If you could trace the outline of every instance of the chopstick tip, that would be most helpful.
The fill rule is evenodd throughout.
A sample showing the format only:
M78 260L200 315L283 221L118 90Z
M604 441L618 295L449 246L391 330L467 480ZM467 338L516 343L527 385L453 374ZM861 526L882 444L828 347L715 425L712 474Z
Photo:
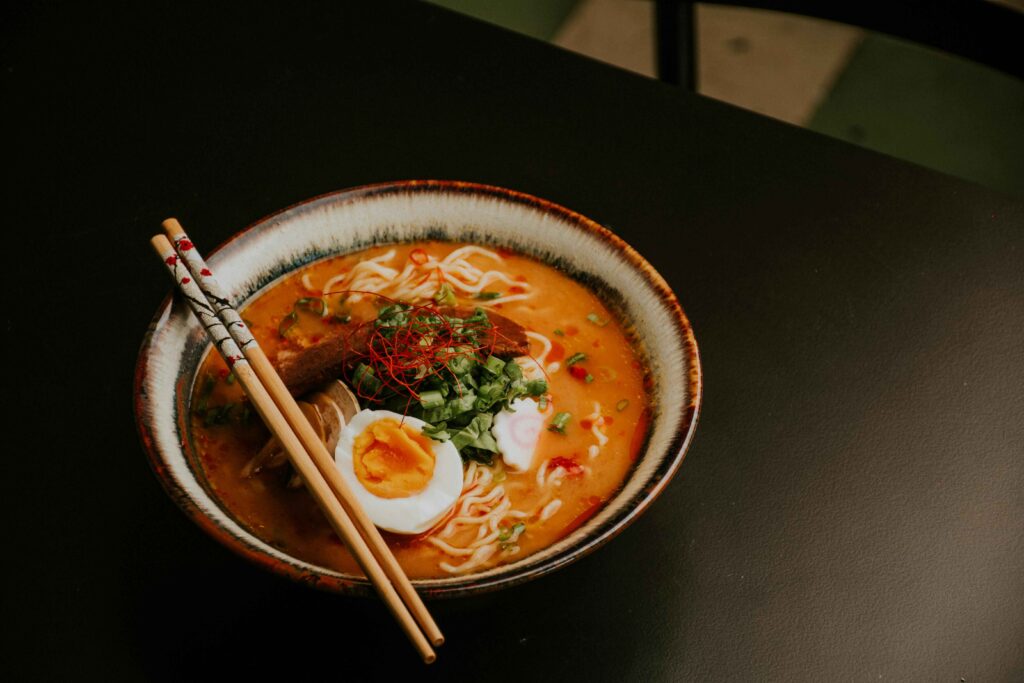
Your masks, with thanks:
M166 236L158 234L151 237L150 243L157 252L162 255L168 252L173 252L173 248Z
M183 233L184 231L179 221L173 217L169 217L163 221L161 224L166 233L172 237Z

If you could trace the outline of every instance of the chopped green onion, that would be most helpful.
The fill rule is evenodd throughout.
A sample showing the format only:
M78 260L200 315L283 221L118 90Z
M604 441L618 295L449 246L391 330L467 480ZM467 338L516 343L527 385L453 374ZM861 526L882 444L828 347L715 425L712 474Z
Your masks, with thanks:
M296 301L293 308L297 311L300 310L306 311L325 318L327 312L327 305L321 297L302 297Z
M616 411L620 412L624 411L629 405L629 399L621 399L616 405Z
M585 361L587 359L587 355L581 352L577 352L571 356L567 359L566 364L569 368L577 363Z
M548 389L547 382L542 379L537 379L535 380L531 380L526 383L526 390L529 395L534 396L539 396L545 394Z
M501 374L506 362L494 356L489 356L484 365L484 369L493 375L497 375Z
M202 416L206 411L210 397L216 384L216 378L211 374L205 374L203 380L199 394L199 399L195 408L195 412Z
M421 406L425 409L429 409L438 408L444 405L444 398L440 391L434 390L422 392L419 399Z
M500 549L512 552L518 551L519 546L515 543L524 532L526 527L523 522L516 522L510 529L503 527L498 537L499 545Z
M206 411L204 417L204 426L218 425L225 424L230 420L231 413L236 404L231 402L219 406L213 407Z
M546 395L542 395L539 399L538 404L538 410L542 411L546 410L548 403L548 399Z
M595 313L591 312L585 317L588 321L600 327L603 327L607 325L609 321L601 318Z
M448 368L454 375L459 376L466 374L471 370L473 363L471 359L465 356L454 356L448 362Z
M554 334L558 336L564 336L565 332L561 329L557 327L554 331Z
M278 332L281 337L285 337L287 332L298 322L298 317L294 310L281 319L278 328Z
M547 429L553 432L564 434L565 432L565 428L571 419L571 412L558 412L553 418Z
M594 380L593 374L587 373L584 379L585 383L592 383Z
M226 378L225 379L226 383L230 385L234 384L236 380L236 378L233 372L229 372Z
M473 298L480 300L492 300L498 298L503 295L499 292L486 291L482 291L475 294Z
M521 367L516 362L507 362L504 367L504 374L512 380L515 381L522 379L523 376Z
M452 416L460 415L472 410L476 402L477 397L474 391L470 390L455 398L447 402L447 407Z
M375 378L374 369L362 363L360 363L356 368L353 375L353 382L355 390L365 389L371 392L375 392L381 385L380 379Z
M445 422L442 422L435 425L427 424L421 429L422 433L435 440L440 441L446 441L450 439L451 435L447 430L447 426Z
M454 291L450 284L446 283L443 283L434 296L434 301L439 305L445 305L452 306L457 303Z

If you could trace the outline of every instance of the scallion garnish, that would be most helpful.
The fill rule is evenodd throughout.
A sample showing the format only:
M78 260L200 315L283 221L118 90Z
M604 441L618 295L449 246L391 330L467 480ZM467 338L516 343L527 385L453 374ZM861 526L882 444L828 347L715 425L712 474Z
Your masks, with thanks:
M420 393L420 398L419 400L422 407L427 410L438 408L444 405L445 401L440 391L436 390L431 390Z
M500 375L506 364L505 361L490 355L484 364L484 369L493 375Z
M553 418L548 427L548 430L554 432L564 434L567 425L571 419L571 412L558 412Z
M503 295L499 292L487 291L482 291L475 294L473 298L480 300L492 300L498 298Z
M605 319L603 319L595 313L591 312L585 317L588 321L600 327L603 327L607 325L609 321Z
M630 403L628 399L622 399L616 404L616 408L617 412L622 412L628 407Z
M534 396L540 396L546 393L548 389L547 382L542 379L534 379L536 380L531 380L526 383L526 390L529 395Z
M581 352L577 352L568 358L566 362L566 366L570 367L587 359L587 355Z
M299 311L306 311L325 318L327 312L327 305L321 297L303 297L296 300L292 310Z
M422 432L434 440L453 443L464 460L491 465L498 450L496 441L491 432L494 416L520 398L546 396L548 388L545 380L527 380L517 362L490 356L485 334L491 325L485 309L477 307L472 314L461 317L443 315L436 307L418 307L394 302L381 308L376 319L368 323L372 353L365 354L347 377L349 384L370 409L378 407L422 419L426 424Z
M504 367L504 374L514 381L521 380L523 376L521 367L516 362L507 362Z
M554 334L558 336L565 336L565 332L561 329L560 328L556 328L555 330L554 328Z
M593 375L588 372L584 378L585 383L591 383L595 380L594 379Z
M298 317L294 310L283 317L278 326L278 332L281 337L285 337L287 332L297 323Z
M353 374L353 388L357 391L364 391L370 394L374 393L380 388L381 384L379 380L375 377L374 369L362 363L359 363L356 368Z
M202 416L206 411L210 397L216 384L216 378L210 374L205 374L199 393L199 398L195 410L196 414Z
M233 372L229 372L225 379L226 383L230 385L234 384L236 380L236 378Z
M445 282L440 287L434 297L434 301L439 305L453 306L457 303L454 290L449 283Z

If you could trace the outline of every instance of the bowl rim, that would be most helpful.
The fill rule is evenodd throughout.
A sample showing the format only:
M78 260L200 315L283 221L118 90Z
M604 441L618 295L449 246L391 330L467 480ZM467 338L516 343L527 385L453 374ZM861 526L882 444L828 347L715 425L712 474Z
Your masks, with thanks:
M590 218L556 203L516 190L468 181L446 180L399 180L368 184L322 193L263 216L232 235L207 253L208 259L253 230L270 223L276 218L329 198L345 203L385 195L415 192L442 194L449 193L483 196L527 206L560 218L565 226L594 236L622 254L633 268L657 294L675 321L677 338L684 352L689 401L679 426L665 450L666 456L651 475L651 484L636 495L621 514L610 520L592 536L533 567L525 566L521 572L474 580L471 572L460 581L437 585L421 585L416 588L426 598L467 596L514 586L545 575L581 559L614 538L639 517L663 491L680 467L693 439L703 398L703 379L699 353L692 327L675 294L661 275L625 240ZM222 527L210 517L168 470L163 453L145 417L145 392L150 354L154 335L173 303L173 290L165 296L149 324L141 343L135 366L133 386L133 403L136 428L153 472L167 493L192 521L223 545L259 566L298 582L331 592L364 595L372 594L371 583L365 579L343 577L297 566L270 555Z

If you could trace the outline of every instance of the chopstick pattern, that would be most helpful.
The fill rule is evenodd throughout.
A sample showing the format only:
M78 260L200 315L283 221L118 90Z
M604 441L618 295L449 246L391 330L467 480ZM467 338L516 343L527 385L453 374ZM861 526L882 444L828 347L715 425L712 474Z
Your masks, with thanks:
M178 221L172 218L163 222L164 232L178 245L178 253L185 261L192 275L216 302L218 317L229 323L228 330L233 336L258 377L266 386L278 407L326 479L372 552L374 558L430 641L437 647L445 641L443 635L377 529L358 503L335 466L333 454L327 452L281 379L242 319L234 310L213 274Z
M176 220L168 219L163 225L165 231L174 241L177 252L163 235L154 236L152 243L184 297L229 366L235 370L240 383L266 424L281 441L293 464L334 527L425 661L430 664L436 657L430 645L442 645L444 637L378 531L357 502L334 464L333 454L329 454L237 311L233 307L209 268Z
M191 241L183 231L179 232L181 225L174 221L174 232L170 235L176 251L194 277L200 290L215 307L214 314L223 320L229 332L235 339L240 349L244 350L257 342L248 327L237 312Z
M160 254L172 279L176 282L179 290L189 306L230 368L241 362L247 362L236 342L217 316L215 311L187 268L182 268L181 261L172 249Z

